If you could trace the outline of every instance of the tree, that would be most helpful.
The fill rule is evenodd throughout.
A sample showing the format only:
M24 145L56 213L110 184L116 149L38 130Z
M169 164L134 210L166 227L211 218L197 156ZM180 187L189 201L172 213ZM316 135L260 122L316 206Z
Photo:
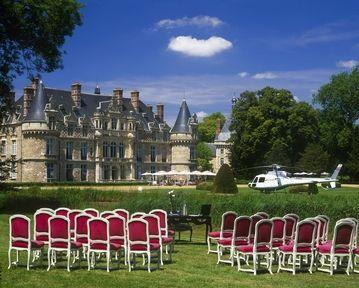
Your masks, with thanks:
M221 123L221 128L225 122L225 118L223 114L219 112L215 112L208 116L203 118L203 120L198 126L198 135L199 141L206 142L210 143L214 141L216 134L216 125L217 119L220 119Z
M197 145L196 149L197 151L197 165L199 169L199 170L203 171L212 169L212 165L210 162L212 159L212 152L210 148L203 142L199 142Z
M238 189L234 179L233 171L232 170L228 164L223 164L220 168L214 180L213 188L212 192L217 193L229 193L233 194L238 192Z
M231 164L237 175L241 177L251 177L253 173L244 169L249 167L275 163L283 165L291 165L295 164L308 144L318 140L318 112L308 104L301 102L296 102L290 91L283 89L278 89L266 87L258 91L254 92L247 91L242 93L234 106L232 113L232 122L231 129L235 131L232 135L231 140Z
M310 172L320 173L326 171L329 167L330 155L325 151L321 145L317 144L309 144L306 148L304 152L302 153L297 165L299 167L305 171Z
M79 11L82 5L75 0L44 0L40 1L28 0L1 0L0 5L0 97L1 116L13 106L11 90L13 81L17 76L22 74L26 71L30 79L35 73L50 72L62 67L62 56L64 52L62 49L66 36L71 36L76 26L81 24L81 16Z
M314 103L319 104L321 109L320 127L320 131L322 142L331 156L333 164L336 162L340 162L345 163L349 158L349 154L354 148L354 130L359 117L359 66L350 71L337 74L332 76L330 82L322 86L319 90L313 97Z

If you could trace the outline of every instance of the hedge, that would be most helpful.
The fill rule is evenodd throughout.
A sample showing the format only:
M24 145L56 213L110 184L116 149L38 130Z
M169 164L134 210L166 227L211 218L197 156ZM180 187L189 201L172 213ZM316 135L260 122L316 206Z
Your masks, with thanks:
M228 194L216 194L205 191L184 188L175 190L175 210L180 210L185 202L189 213L198 213L202 204L212 204L211 214L215 225L219 224L222 213L231 210L236 211L242 215L250 215L259 211L264 211L273 216L282 216L287 213L296 213L302 219L320 214L325 214L330 216L332 225L338 218L351 217L359 218L359 190L354 188L341 188L333 191L326 191L320 190L319 194L311 195L304 193L296 193L276 192L269 194L265 194L255 191L242 189L240 193L232 195ZM132 212L139 211L149 211L155 208L161 208L168 211L172 209L166 190L150 190L125 192L116 190L76 189L41 189L37 187L30 188L16 191L0 192L0 213L33 213L37 208L44 207L56 208L62 206L83 209L87 207L92 207L102 210L124 208Z

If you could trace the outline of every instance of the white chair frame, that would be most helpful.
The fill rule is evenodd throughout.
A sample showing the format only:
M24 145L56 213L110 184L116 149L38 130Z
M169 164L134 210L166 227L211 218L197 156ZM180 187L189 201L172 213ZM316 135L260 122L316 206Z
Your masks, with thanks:
M124 264L127 265L127 247L128 249L127 240L127 223L125 218L120 216L121 215L115 214L117 215L113 215L106 218L107 221L110 221L111 218L115 218L120 219L123 221L124 225L124 230L123 232L124 236L111 236L110 234L110 243L112 239L115 240L120 239L118 240L123 240L123 248L122 246L124 253Z
M50 212L46 210L44 210L40 209L36 211L34 215L34 228L33 226L34 231L33 236L36 241L38 235L39 236L48 236L48 240L49 238L49 225L48 228L48 232L44 232L36 231L36 216L39 214L46 214L50 216L49 218L50 218L56 215L55 214ZM48 244L49 241L42 241L46 244Z

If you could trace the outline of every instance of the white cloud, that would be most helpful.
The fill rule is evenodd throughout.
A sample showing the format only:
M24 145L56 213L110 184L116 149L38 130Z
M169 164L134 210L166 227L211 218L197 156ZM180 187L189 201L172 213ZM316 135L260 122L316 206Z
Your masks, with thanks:
M346 61L341 61L337 62L337 66L340 68L351 69L358 65L359 65L359 61L355 60L350 60Z
M250 74L247 72L241 72L237 74L239 75L237 76L241 76L239 77L244 78L248 76Z
M197 117L200 118L200 119L205 117L208 116L208 113L207 113L203 111L198 111L200 112L196 112Z
M221 37L213 36L207 39L197 39L191 36L180 36L171 39L168 45L168 49L176 52L184 54L188 56L197 57L211 57L219 53L229 49L233 47L233 44L229 41Z
M191 18L187 17L180 18L176 19L163 19L156 23L157 28L164 28L169 29L173 28L189 26L206 27L215 27L219 26L223 24L223 21L216 17L206 16L196 16Z
M273 79L278 78L278 75L275 74L271 72L266 72L262 73L258 73L256 74L251 78L258 79Z

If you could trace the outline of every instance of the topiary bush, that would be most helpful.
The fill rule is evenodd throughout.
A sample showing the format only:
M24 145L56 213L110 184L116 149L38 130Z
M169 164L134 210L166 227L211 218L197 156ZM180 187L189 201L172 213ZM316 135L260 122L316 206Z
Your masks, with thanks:
M216 178L215 176L212 192L217 193L226 193L233 194L238 192L238 191L232 170L228 164L223 164L217 173Z
M202 182L196 185L196 190L201 190L212 191L213 187L213 182L211 181L204 181L206 182Z

